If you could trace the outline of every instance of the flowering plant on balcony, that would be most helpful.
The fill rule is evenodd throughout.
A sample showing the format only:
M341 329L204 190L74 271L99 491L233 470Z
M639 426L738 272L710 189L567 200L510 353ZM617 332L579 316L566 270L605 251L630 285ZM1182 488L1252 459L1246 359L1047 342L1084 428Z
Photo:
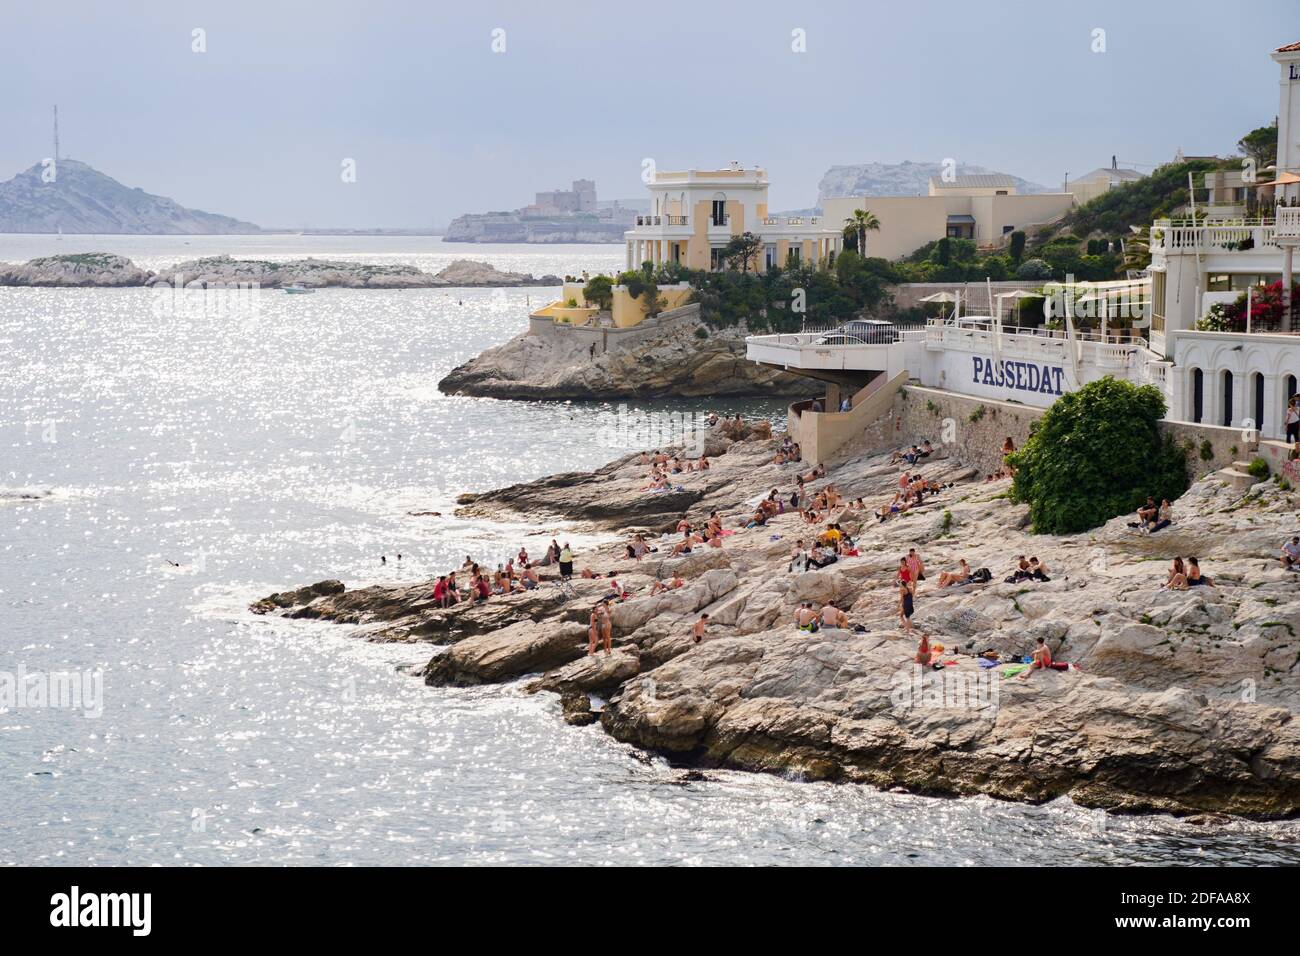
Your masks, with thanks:
M1278 329L1282 326L1284 315L1282 296L1282 283L1280 280L1264 287L1253 290L1250 297L1250 324L1252 329ZM1208 311L1207 316L1196 323L1196 329L1202 331L1217 331L1244 332L1247 324L1247 294L1243 292L1234 303L1217 303ZM1293 285L1291 298L1294 304L1300 294L1300 283Z

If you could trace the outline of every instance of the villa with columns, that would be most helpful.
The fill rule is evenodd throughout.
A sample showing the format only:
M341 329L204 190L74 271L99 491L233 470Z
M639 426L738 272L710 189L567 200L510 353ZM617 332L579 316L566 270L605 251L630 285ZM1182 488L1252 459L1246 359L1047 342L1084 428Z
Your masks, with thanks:
M649 215L638 216L635 227L625 233L627 269L637 269L644 263L678 263L694 270L718 270L725 267L723 251L732 238L748 231L760 237L764 247L750 267L760 271L794 262L821 264L842 247L841 227L826 222L822 217L777 217L768 214L768 180L764 168L745 168L735 163L722 169L669 172L654 171L648 185L651 196Z

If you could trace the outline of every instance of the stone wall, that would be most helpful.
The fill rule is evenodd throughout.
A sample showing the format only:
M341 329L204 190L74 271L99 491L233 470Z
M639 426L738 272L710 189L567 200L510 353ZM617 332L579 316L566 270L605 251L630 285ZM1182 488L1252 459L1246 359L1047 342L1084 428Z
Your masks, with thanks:
M899 390L889 411L866 429L864 438L871 449L896 449L928 438L936 448L987 473L1001 468L1001 444L1009 435L1017 448L1023 447L1032 425L1046 411L1016 403L966 397L942 390L912 385ZM1247 460L1255 455L1256 443L1246 441L1241 429L1176 422L1161 422L1161 431L1172 435L1181 448L1189 441L1193 447L1187 458L1189 471L1193 479L1230 465L1235 460ZM1201 442L1210 441L1211 457L1208 461L1200 457Z
M637 346L660 335L664 330L680 326L690 326L699 321L699 305L693 303L665 311L634 326L625 328L593 326L577 326L555 322L547 316L529 317L529 334L552 339L558 342L578 344L582 347L596 346L596 354L623 351Z

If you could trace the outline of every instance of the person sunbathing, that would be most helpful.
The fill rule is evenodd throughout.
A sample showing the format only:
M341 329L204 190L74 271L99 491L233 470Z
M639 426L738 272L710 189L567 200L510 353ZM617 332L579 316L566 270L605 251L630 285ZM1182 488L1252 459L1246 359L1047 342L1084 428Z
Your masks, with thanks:
M1032 653L1032 663L1018 675L1019 679L1027 679L1034 670L1052 668L1053 664L1051 651L1047 646L1044 638L1040 636L1036 640L1036 645Z
M1181 557L1176 557L1173 561L1167 577L1166 588L1170 590L1187 590L1186 568Z
M1029 558L1029 577L1040 582L1047 582L1051 580L1048 576L1048 571L1047 566L1036 557Z
M838 608L833 602L829 602L822 607L820 614L821 627L849 628L849 621L847 613L843 610Z
M680 576L676 576L668 581L662 581L656 580L652 585L649 592L651 596L655 595L659 593L680 588L684 586L685 582Z
M1147 533L1153 533L1170 526L1173 520L1172 511L1172 507L1168 499L1164 497L1153 520L1150 521L1147 527Z
M938 586L942 588L966 583L971 578L971 570L964 558L959 559L959 565L957 570L953 572L941 572L939 577Z
M687 518L683 517L677 524L676 531L678 533L688 532L692 530L692 526L690 522Z
M524 590L532 590L539 586L540 582L540 577L538 573L531 563L526 561L521 572L520 584Z
M700 618L693 624L691 634L693 643L698 644L702 642L709 619L708 613L701 613Z
M921 636L919 646L914 658L914 663L923 667L928 667L932 662L934 656L929 642L929 637L928 633L923 632Z
M1283 567L1288 570L1300 568L1300 536L1293 536L1290 540L1283 544L1280 555L1280 560Z
M673 548L672 553L676 555L690 554L694 545L702 543L702 539L687 531L684 535L683 539L676 544Z
M810 602L803 602L795 613L794 620L798 629L810 633L816 633L820 626L819 616L813 609Z
M932 455L934 450L929 440L923 440L919 450L919 458L926 458Z
M826 547L814 548L808 555L807 562L810 568L820 569L829 565L837 562L838 557L833 549Z
M1204 586L1214 587L1213 580L1207 576L1202 575L1197 557L1193 556L1188 558L1187 567L1187 587Z

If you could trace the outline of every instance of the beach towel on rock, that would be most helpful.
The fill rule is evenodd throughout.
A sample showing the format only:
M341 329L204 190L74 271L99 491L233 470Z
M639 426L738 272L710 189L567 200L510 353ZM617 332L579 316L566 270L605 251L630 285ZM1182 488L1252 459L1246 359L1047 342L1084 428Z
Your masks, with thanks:
M1002 671L1002 676L1004 679L1013 677L1028 669L1030 665L1026 664L1014 664L1007 667L1006 670Z

